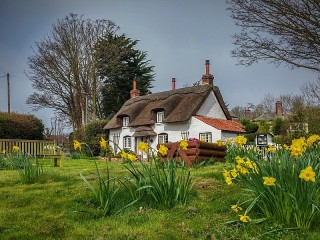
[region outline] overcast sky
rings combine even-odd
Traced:
[[[9,72],[11,76],[11,111],[34,114],[41,119],[49,127],[51,115],[51,111],[32,112],[29,106],[25,104],[27,97],[33,93],[31,83],[25,75],[28,71],[27,58],[32,55],[32,47],[52,31],[52,24],[70,13],[83,14],[85,18],[96,19],[106,19],[114,21],[120,28],[119,33],[125,33],[128,37],[140,40],[137,48],[147,52],[147,57],[155,67],[155,80],[152,92],[170,90],[172,77],[176,78],[177,88],[190,86],[201,78],[205,71],[205,59],[211,60],[211,73],[215,76],[214,83],[220,88],[225,102],[229,105],[229,109],[237,105],[245,106],[249,103],[258,104],[263,98],[265,94],[270,93],[277,97],[281,94],[300,94],[300,85],[306,81],[314,81],[317,77],[316,73],[301,69],[291,70],[284,66],[277,67],[266,62],[247,67],[237,65],[237,60],[231,57],[231,50],[234,49],[232,35],[239,31],[226,8],[225,0],[0,0],[0,111],[7,111],[7,98],[6,77],[1,77]]]

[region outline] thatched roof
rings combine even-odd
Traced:
[[[223,100],[219,89],[217,86],[209,85],[201,85],[197,86],[183,88],[141,96],[126,101],[122,107],[112,119],[108,123],[103,129],[112,129],[122,127],[122,116],[129,116],[130,120],[129,127],[147,126],[154,125],[156,118],[156,112],[163,109],[165,113],[163,123],[170,123],[188,121],[192,116],[196,114],[212,90],[214,93],[227,119],[231,120],[231,117],[227,108]]]

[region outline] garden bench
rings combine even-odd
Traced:
[[[19,147],[19,152],[23,153],[24,154],[29,154],[38,158],[40,157],[43,158],[52,158],[54,166],[58,166],[58,159],[60,159],[60,166],[63,165],[64,156],[64,152],[60,149],[58,147],[56,143],[56,141],[42,140],[31,140],[9,139],[0,139],[0,153],[1,151],[2,153],[4,149],[7,153],[9,153],[13,151],[13,146],[15,146]]]

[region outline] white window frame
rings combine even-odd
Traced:
[[[184,140],[188,140],[189,138],[189,131],[181,131],[181,138]]]
[[[164,119],[164,111],[158,111],[157,114],[156,119],[157,117],[156,122],[158,123],[162,123]]]
[[[131,149],[132,143],[131,136],[124,136],[123,139],[123,148],[126,149]]]
[[[124,118],[123,116],[123,127],[127,127],[129,124],[130,119],[129,116],[125,116]]]
[[[158,134],[158,143],[161,144],[168,143],[168,134],[166,133],[160,133],[162,134]]]
[[[202,141],[208,142],[212,142],[212,133],[210,132],[207,132],[203,133],[199,133],[199,140]]]

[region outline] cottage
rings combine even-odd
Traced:
[[[145,158],[144,154],[138,151],[138,146],[141,141],[148,143],[151,148],[156,149],[157,144],[180,141],[182,139],[196,138],[208,142],[215,142],[218,140],[224,140],[245,133],[244,127],[239,123],[233,120],[223,100],[222,96],[218,87],[213,84],[214,76],[209,72],[210,65],[209,60],[206,60],[206,68],[205,75],[202,76],[202,84],[197,86],[176,89],[175,78],[172,79],[172,90],[141,96],[136,86],[136,79],[133,83],[133,89],[130,93],[131,97],[122,107],[108,123],[104,128],[109,131],[109,142],[114,151],[118,152],[119,148],[131,150]]]

